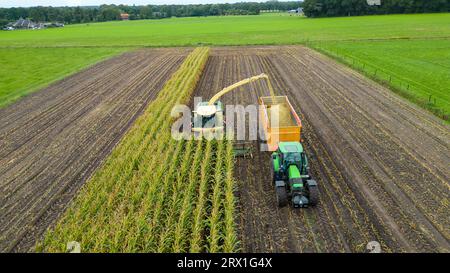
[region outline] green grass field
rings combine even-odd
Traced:
[[[450,37],[450,14],[400,15],[310,19],[294,16],[285,16],[277,14],[270,14],[258,16],[234,16],[214,17],[178,18],[158,20],[122,21],[73,25],[58,29],[51,29],[35,31],[0,32],[0,46],[130,46],[195,46],[199,44],[214,45],[290,44],[301,43],[307,40],[383,39],[396,38]]]
[[[442,116],[449,113],[449,96],[450,14],[442,14],[393,15],[311,19],[302,17],[271,14],[256,16],[242,16],[179,18],[152,20],[113,22],[72,25],[59,29],[0,32],[0,107],[12,102],[17,98],[98,60],[128,48],[211,45],[245,45],[308,44],[314,47],[320,47],[333,56],[336,51],[341,55],[361,62],[370,75],[370,69],[377,70],[377,74],[371,77],[381,80],[394,77],[394,82],[387,82],[389,86],[400,89],[402,95]],[[403,85],[399,87],[395,79]],[[431,103],[427,102],[431,96]]]
[[[313,43],[312,47],[319,49],[356,69],[361,71],[370,77],[383,82],[388,85],[401,94],[438,115],[447,119],[450,112],[450,40],[446,39],[437,39],[433,40],[406,40],[341,42],[323,42]]]
[[[54,81],[62,78],[98,61],[119,53],[125,49],[117,48],[97,48],[93,49],[81,48],[28,48],[12,49],[0,48],[0,107],[4,106],[13,102],[32,91],[45,86]]]

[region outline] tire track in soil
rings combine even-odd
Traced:
[[[0,111],[0,141],[1,145],[0,152],[0,174],[0,209],[2,217],[0,219],[0,251],[29,251],[47,228],[53,224],[84,183],[107,156],[115,145],[152,99],[154,99],[166,81],[187,56],[188,49],[151,49],[128,53],[102,62],[39,91]]]
[[[315,165],[320,167],[320,172],[315,173],[314,164],[312,168],[313,176],[318,178],[320,184],[324,185],[323,189],[325,194],[320,197],[325,200],[324,204],[333,204],[333,208],[336,212],[334,214],[335,218],[325,222],[338,223],[342,230],[333,230],[332,226],[327,229],[312,233],[315,237],[317,246],[322,245],[316,238],[322,238],[322,240],[328,242],[324,247],[329,251],[349,251],[348,243],[343,246],[339,239],[342,241],[342,234],[345,233],[346,237],[346,241],[351,241],[355,245],[361,245],[361,241],[366,241],[377,236],[376,232],[370,233],[360,227],[364,227],[368,218],[365,214],[353,195],[351,191],[344,187],[344,179],[328,154],[322,151],[321,155],[311,157],[320,164]],[[312,151],[316,153],[319,149],[314,147],[321,142],[317,141],[318,137],[310,133],[314,132],[303,116],[304,136],[306,136],[305,146],[309,154]],[[311,228],[315,228],[321,224],[313,221],[313,219],[323,219],[320,213],[320,210],[316,211],[312,210],[305,210],[305,214],[308,216]],[[285,90],[290,97],[295,97],[294,94],[289,94],[289,88],[286,86],[281,86],[278,90]],[[293,104],[298,113],[302,114],[302,109],[298,107],[298,103],[294,99]],[[334,238],[330,235],[337,231],[340,237]],[[272,67],[267,67],[268,72],[275,69]],[[360,218],[366,221],[361,222],[356,220]],[[271,75],[272,78],[277,78],[277,75]],[[340,196],[348,196],[344,200]],[[334,188],[334,191],[330,191],[329,188]],[[326,233],[325,237],[319,236]],[[327,178],[321,182],[321,178]],[[316,208],[321,208],[321,204]],[[317,217],[316,212],[320,214]],[[309,141],[312,137],[313,141]],[[357,232],[352,230],[360,230]]]
[[[50,143],[54,144],[49,137],[49,135],[59,135],[70,126],[84,126],[85,120],[90,118],[90,115],[105,115],[104,106],[113,107],[116,102],[122,100],[129,101],[119,97],[128,94],[127,89],[134,87],[131,85],[126,86],[127,82],[119,79],[122,83],[118,86],[114,80],[113,85],[109,85],[105,91],[113,95],[107,97],[99,96],[92,98],[86,93],[95,93],[83,88],[83,96],[83,102],[73,100],[71,97],[64,101],[73,102],[68,104],[74,109],[65,109],[67,116],[59,115],[56,120],[54,118],[40,117],[40,121],[50,119],[52,124],[46,127],[22,143],[12,152],[4,157],[5,159],[29,156],[35,156],[29,160],[39,160],[40,155],[33,152],[41,146],[46,149]],[[22,175],[21,171],[26,171],[31,167],[27,165],[23,166],[22,162],[12,164],[15,162],[6,162],[3,165],[6,169],[0,169],[1,174],[9,172],[17,177]],[[14,140],[14,146],[16,146],[17,135],[8,133],[8,138]],[[88,114],[87,113],[91,108],[90,104],[100,105],[96,109]],[[138,71],[129,69],[129,72],[142,77],[144,74],[138,74]],[[141,66],[134,65],[138,69],[145,72],[148,68]],[[84,105],[88,104],[88,107],[77,107],[81,110],[76,110],[76,106],[81,104]],[[66,124],[65,128],[58,125],[61,123]],[[124,90],[124,92],[114,92],[114,90]],[[140,104],[143,98],[136,99]],[[37,126],[42,127],[42,124],[36,124]],[[13,186],[18,189],[17,183]],[[8,186],[1,184],[2,188]],[[112,75],[111,76],[117,77],[120,75]],[[106,88],[103,82],[101,82],[102,85]],[[74,123],[79,123],[79,125],[74,125]],[[9,147],[6,145],[5,150]],[[11,167],[8,171],[7,167]],[[72,112],[76,112],[74,115]],[[60,143],[62,146],[64,143]],[[23,145],[25,143],[28,145]]]
[[[314,237],[320,237],[320,241],[316,238],[314,240],[317,246],[316,250],[319,251],[326,251],[325,250],[337,252],[345,250],[349,251],[348,245],[343,245],[342,234],[331,225],[328,225],[335,221],[330,219],[326,209],[324,209],[323,204],[332,202],[324,202],[317,205],[317,215],[311,214],[309,210],[295,210],[290,213],[295,213],[300,217],[304,213],[308,219],[308,226],[311,230],[311,233]],[[287,90],[287,87],[283,85],[283,80],[277,75],[272,73],[271,75],[272,81],[278,90]],[[273,71],[273,66],[267,58],[266,61],[266,71]],[[320,174],[315,172],[314,177],[325,177],[323,170]],[[333,232],[338,234],[337,238],[331,240]],[[322,199],[329,196],[321,192],[320,195]],[[309,132],[308,128],[303,120],[303,127]],[[317,217],[320,221],[311,221],[311,218],[315,218]],[[315,158],[324,158],[323,156],[319,157]],[[293,106],[297,108],[295,103]],[[311,151],[309,151],[310,155],[311,158]],[[313,173],[314,169],[312,169]]]
[[[439,200],[444,200],[448,192],[445,187],[437,189],[440,196],[425,192],[425,187],[429,190],[441,185],[440,178],[433,173],[422,169],[423,164],[414,161],[414,157],[403,154],[403,145],[398,146],[389,134],[380,135],[379,130],[381,126],[375,122],[361,122],[360,118],[367,118],[371,113],[363,113],[356,104],[346,105],[347,96],[338,94],[334,96],[335,91],[343,90],[343,88],[336,88],[342,81],[333,78],[334,87],[329,84],[330,80],[314,73],[319,74],[320,70],[313,70],[314,81],[325,83],[328,93],[317,92],[312,95],[319,99],[328,112],[335,118],[335,124],[342,124],[350,134],[353,142],[359,143],[359,154],[368,153],[365,160],[380,179],[380,183],[384,182],[388,191],[399,201],[398,206],[407,213],[414,218],[412,227],[418,226],[415,236],[410,236],[410,239],[421,238],[422,243],[417,244],[419,249],[428,247],[430,251],[434,249],[443,249],[448,248],[448,241],[443,237],[447,234],[445,230],[437,231],[433,226],[434,222],[438,226],[447,226],[448,217],[448,210],[442,211],[441,219],[428,217],[426,210],[418,211],[424,202],[431,208],[439,209]],[[404,187],[408,187],[409,181],[419,181],[423,182],[410,184],[416,188],[415,194],[421,192],[418,196],[413,196],[414,200],[408,200],[409,191]],[[341,121],[346,119],[350,119],[347,123]],[[407,174],[409,180],[402,178]],[[305,69],[311,67],[305,64]],[[360,88],[356,84],[354,89]],[[389,166],[382,166],[388,162]],[[392,183],[385,183],[391,179]],[[338,101],[339,97],[344,100]],[[424,189],[419,187],[425,185]],[[375,148],[376,152],[371,153]],[[421,197],[428,198],[425,200]]]
[[[326,143],[328,141],[337,142],[341,138],[339,135],[333,136],[332,130],[323,132],[327,127],[327,123],[333,123],[328,120],[324,123],[320,123],[316,120],[315,128],[309,126],[310,121],[318,118],[322,113],[315,103],[308,98],[308,95],[303,95],[301,102],[302,108],[298,109],[299,112],[304,114],[303,120],[305,127],[304,133],[306,133],[306,143],[310,145],[312,151],[316,151],[318,144],[321,150],[313,159],[317,161],[319,166],[322,170],[327,170],[332,166],[334,171],[325,171],[330,179],[329,181],[335,181],[333,175],[340,178],[337,185],[345,185],[348,180],[353,179],[341,171],[345,168],[338,166],[339,160],[333,160],[326,150],[325,146],[319,144]],[[336,217],[341,228],[346,233],[347,241],[351,241],[353,245],[357,245],[354,241],[353,235],[348,233],[355,228],[348,226],[349,219],[341,218],[346,215],[351,218],[348,214],[352,215],[352,207],[358,207],[362,206],[361,210],[365,212],[361,215],[368,219],[368,223],[379,223],[379,221],[370,214],[370,210],[368,205],[372,200],[366,200],[358,196],[358,192],[362,189],[357,189],[353,188],[343,193],[339,190],[336,194],[331,192],[334,196],[330,199],[334,207]],[[351,196],[354,199],[353,204],[346,206],[348,211],[342,211],[342,205],[335,206],[335,203],[343,201]],[[303,84],[297,85],[297,88],[308,90],[312,85],[314,88],[314,81],[310,81]],[[337,184],[333,183],[329,185],[324,184],[323,189],[328,192],[330,187]],[[340,143],[339,147],[344,147],[344,150],[348,150],[346,143]],[[378,233],[384,230],[383,225],[378,224]],[[310,132],[315,132],[316,134],[311,140]],[[300,74],[306,74],[309,72],[301,71],[295,71]],[[379,236],[374,236],[381,242],[383,242]],[[308,113],[315,113],[311,118]],[[295,98],[296,94],[289,94]],[[324,177],[320,173],[317,177]],[[349,153],[348,158],[353,157]],[[320,136],[325,134],[326,138]],[[298,103],[294,99],[294,104]],[[347,226],[346,230],[342,228]],[[323,161],[328,158],[330,160]],[[369,214],[366,217],[364,214]],[[280,70],[284,70],[282,67]],[[310,107],[315,106],[315,108]],[[373,236],[368,236],[373,238]]]
[[[329,64],[318,58],[318,56],[308,51],[305,54],[308,60],[308,56],[312,56],[311,60],[315,60],[327,69],[318,67],[317,69],[323,75],[329,77],[339,77],[339,81],[355,85],[355,89],[348,89],[338,83],[335,87],[349,102],[358,105],[360,113],[363,108],[374,114],[370,117],[364,116],[370,119],[373,124],[382,124],[387,126],[381,130],[390,131],[385,135],[391,138],[407,152],[425,168],[432,170],[442,183],[441,187],[449,189],[448,181],[450,177],[450,168],[444,164],[450,160],[450,155],[446,153],[441,153],[442,149],[447,150],[450,144],[449,137],[449,131],[445,130],[445,126],[435,127],[439,122],[432,124],[423,119],[423,110],[414,111],[410,110],[405,113],[396,109],[407,110],[389,91],[381,89],[377,92],[370,92],[370,86],[357,77],[346,78],[337,65]],[[396,122],[392,119],[388,122],[384,122],[383,118],[390,117],[400,118],[405,122],[413,125],[411,129],[415,129],[412,135],[409,131],[405,131],[402,122]],[[389,105],[384,102],[387,98],[391,98],[397,107],[388,107]],[[414,124],[407,118],[412,116],[421,122]],[[308,66],[314,65],[314,62],[308,61]],[[383,109],[383,113],[377,110],[377,107]],[[433,133],[432,135],[430,128],[425,127],[431,125]],[[385,112],[391,112],[390,116],[386,116]],[[433,140],[435,145],[427,145]],[[406,137],[410,141],[403,141]],[[380,95],[385,97],[377,99]],[[364,96],[360,96],[361,92]]]
[[[317,207],[299,210],[277,208],[274,190],[270,180],[270,153],[260,153],[257,143],[253,145],[253,159],[237,158],[235,172],[238,188],[237,192],[239,216],[238,221],[242,251],[250,252],[364,252],[366,244],[373,240],[379,241],[386,252],[421,252],[450,251],[448,234],[445,227],[449,217],[448,206],[449,142],[449,128],[434,117],[375,83],[319,54],[303,47],[288,46],[284,47],[259,47],[217,48],[213,50],[196,93],[207,99],[226,85],[263,72],[269,74],[275,89],[280,94],[287,95],[303,122],[303,134],[305,148],[310,158],[312,174],[319,184],[320,203]],[[227,104],[256,104],[258,96],[268,94],[267,86],[261,82],[255,82],[220,99]],[[411,186],[400,171],[408,173],[407,178],[422,182]],[[393,151],[400,153],[402,159],[397,167]],[[421,210],[421,202],[434,207]],[[219,88],[213,89],[209,82],[218,83]],[[442,217],[426,216],[429,211]]]

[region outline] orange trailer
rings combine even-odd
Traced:
[[[301,132],[302,126],[301,121],[288,99],[287,96],[272,96],[268,97],[259,97],[260,111],[260,115],[261,125],[264,131],[267,143],[267,147],[269,151],[275,151],[278,147],[278,142],[289,142],[293,141],[297,142],[301,142]]]

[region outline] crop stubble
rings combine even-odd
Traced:
[[[0,110],[0,215],[0,251],[27,251],[51,224],[56,220],[79,189],[103,160],[137,117],[156,96],[166,81],[182,62],[188,53],[185,49],[157,49],[132,52],[102,62],[39,91],[8,107]]]
[[[383,251],[450,251],[449,183],[450,169],[449,128],[431,115],[349,69],[311,50],[301,47],[248,47],[239,49],[219,48],[213,50],[195,95],[207,99],[222,88],[244,78],[267,72],[272,79],[276,94],[287,95],[302,119],[304,143],[310,158],[312,174],[319,183],[320,203],[316,208],[297,210],[289,208],[277,209],[274,190],[270,178],[270,153],[260,153],[255,142],[253,159],[237,159],[235,175],[238,182],[240,240],[242,250],[250,252],[313,252],[317,251],[332,252],[365,251],[367,242],[375,240],[381,243]],[[269,92],[265,83],[258,82],[222,97],[224,104],[256,104],[258,96],[267,96]]]

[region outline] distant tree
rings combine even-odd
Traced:
[[[219,5],[215,4],[214,4],[209,7],[209,15],[215,16],[220,15],[222,15],[222,13]]]
[[[305,14],[309,17],[317,17],[322,16],[325,14],[324,9],[324,5],[323,1],[319,0],[305,0],[303,3],[303,10]]]
[[[251,2],[242,2],[231,4],[177,5],[148,5],[144,6],[110,5],[102,5],[98,7],[42,7],[18,8],[0,8],[0,20],[4,23],[6,21],[10,22],[22,18],[29,18],[35,21],[43,22],[46,21],[57,21],[65,23],[84,23],[98,21],[103,21],[120,20],[120,12],[128,13],[131,20],[140,19],[158,19],[170,17],[234,15],[254,15],[259,14],[261,10],[274,10],[285,11],[295,9],[302,6],[305,13],[309,17],[342,16],[348,16],[372,14],[410,13],[433,12],[450,12],[450,0],[381,0],[382,6],[369,6],[366,0],[311,0],[282,2],[273,0],[259,3]]]
[[[98,21],[109,21],[116,20],[120,19],[120,10],[114,5],[103,5],[101,6],[100,7],[100,11],[98,17],[100,20]]]
[[[72,24],[73,23],[81,23],[82,21],[83,16],[83,12],[81,8],[80,7],[76,7],[73,12]]]
[[[153,12],[151,6],[144,6],[140,8],[139,17],[141,19],[151,19],[152,17]]]
[[[309,17],[336,16],[348,16],[372,14],[391,14],[410,13],[433,12],[448,12],[450,8],[450,0],[381,0],[381,6],[370,6],[367,4],[367,0],[306,0],[302,3],[305,14]]]
[[[164,5],[160,7],[160,11],[164,16],[164,17],[168,18],[172,17],[174,12],[173,13],[173,9],[172,6],[168,5]]]
[[[9,22],[9,20],[4,19],[0,19],[0,28],[2,28],[6,26]],[[1,17],[1,13],[0,15]]]
[[[38,22],[43,22],[47,20],[46,12],[44,7],[37,6],[39,7],[34,7],[30,8],[29,16],[30,18],[31,19]]]

